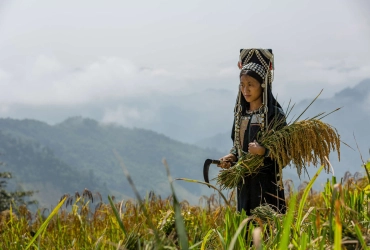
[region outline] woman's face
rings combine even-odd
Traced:
[[[258,101],[262,101],[262,92],[263,90],[260,83],[254,78],[250,76],[246,75],[241,75],[240,89],[246,101],[250,103]]]

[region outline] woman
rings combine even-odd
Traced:
[[[282,126],[286,125],[285,120],[285,116],[280,105],[273,96],[271,90],[271,85],[273,78],[273,55],[271,50],[257,49],[241,49],[240,54],[239,69],[241,67],[239,91],[235,109],[235,117],[231,135],[234,145],[229,154],[221,158],[219,167],[224,168],[231,168],[232,162],[236,162],[243,152],[242,151],[265,156],[263,166],[259,166],[259,173],[251,176],[245,176],[243,182],[239,183],[237,190],[237,200],[238,212],[244,209],[247,215],[251,215],[251,210],[263,204],[268,204],[278,212],[285,213],[285,200],[283,187],[278,185],[280,179],[277,163],[269,157],[269,150],[259,143],[261,136],[273,127],[277,129]]]

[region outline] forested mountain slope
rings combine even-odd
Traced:
[[[132,189],[127,181],[122,168],[114,154],[114,150],[118,153],[133,179],[138,190],[143,195],[152,190],[161,195],[170,195],[168,181],[162,159],[166,158],[173,177],[183,177],[197,179],[202,179],[202,169],[205,158],[218,158],[222,156],[218,151],[205,149],[191,145],[178,142],[160,134],[148,130],[138,129],[131,129],[113,125],[102,125],[94,120],[75,117],[53,126],[38,121],[29,120],[0,119],[0,160],[6,164],[1,171],[11,171],[19,184],[23,184],[24,188],[35,190],[39,190],[38,198],[42,198],[45,204],[51,204],[51,198],[66,193],[81,192],[84,188],[101,192],[104,198],[109,193],[118,197],[133,197]],[[208,188],[193,184],[176,181],[177,191],[182,198],[194,202],[202,195],[211,192]]]

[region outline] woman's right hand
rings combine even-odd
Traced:
[[[225,169],[227,169],[231,167],[231,163],[236,162],[237,160],[236,156],[233,154],[229,154],[219,159],[220,160],[220,164],[217,164],[218,167]]]
[[[242,64],[239,60],[237,65],[240,70],[242,69]]]

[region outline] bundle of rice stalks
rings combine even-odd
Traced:
[[[270,151],[269,156],[276,161],[279,168],[280,177],[282,174],[282,169],[286,166],[292,164],[297,168],[297,172],[300,177],[302,169],[311,164],[316,165],[325,165],[325,169],[328,173],[330,168],[329,162],[324,159],[329,157],[330,152],[336,150],[338,154],[338,158],[340,158],[340,137],[336,129],[330,125],[321,121],[323,117],[323,113],[312,118],[298,121],[303,112],[295,121],[287,125],[282,126],[285,121],[273,121],[267,130],[259,139],[259,144],[263,146]],[[252,155],[246,152],[242,152],[242,155],[234,166],[228,169],[221,170],[217,178],[217,182],[222,188],[220,189],[233,188],[243,181],[243,177],[258,173],[264,161],[264,156]],[[282,178],[280,178],[280,184],[282,187]]]
[[[275,211],[270,205],[266,204],[257,207],[251,211],[251,214],[255,216],[264,222],[274,221],[277,218],[281,218],[282,216],[282,214]]]

